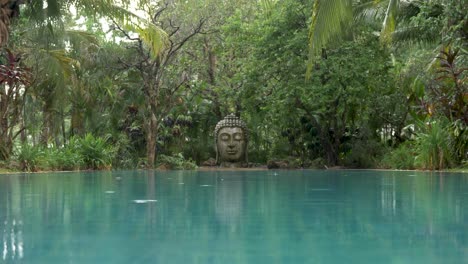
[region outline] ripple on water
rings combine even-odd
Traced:
[[[340,200],[334,200],[322,199],[318,199],[316,200],[306,200],[302,202],[303,205],[308,206],[319,206],[323,205],[336,206],[346,203],[346,201]]]
[[[316,192],[321,191],[332,191],[332,189],[328,188],[313,188],[309,190],[312,191],[318,191]]]
[[[139,204],[154,203],[158,201],[156,200],[150,200],[152,199],[145,200],[141,200],[135,199],[137,200],[133,200],[134,203]]]

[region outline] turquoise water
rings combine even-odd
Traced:
[[[125,172],[73,173],[10,175],[0,175],[0,263],[204,263],[269,263],[396,263],[436,263],[453,264],[468,263],[468,175],[412,172],[344,171],[253,171],[145,172],[130,171]]]

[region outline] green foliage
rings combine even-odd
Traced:
[[[463,122],[461,121],[463,120],[455,120],[457,121],[451,123],[449,127],[449,130],[453,139],[453,143],[452,147],[453,154],[458,163],[463,162],[467,162],[468,160],[468,125]]]
[[[16,152],[16,157],[20,165],[20,169],[26,171],[49,170],[68,170],[91,169],[110,169],[115,155],[114,147],[106,139],[94,136],[88,133],[83,137],[72,137],[65,146],[57,148],[45,148],[41,146],[36,146],[26,143],[21,145]]]
[[[115,151],[113,146],[109,143],[107,139],[93,136],[92,134],[88,133],[83,137],[76,140],[75,147],[78,152],[81,156],[83,160],[84,168],[87,169],[110,169],[113,161]]]
[[[410,170],[415,169],[415,164],[416,154],[415,147],[413,142],[409,141],[399,145],[397,148],[390,151],[384,156],[381,162],[381,166],[385,168],[396,169],[408,169]]]
[[[417,155],[416,160],[417,166],[423,169],[438,170],[448,168],[453,163],[452,140],[449,130],[449,123],[444,119],[438,119],[440,120],[435,120],[427,124],[420,124],[419,126],[422,131],[417,133],[416,146]]]
[[[375,168],[382,157],[382,154],[385,149],[385,147],[382,143],[372,139],[356,139],[351,142],[350,146],[350,150],[344,154],[343,160],[343,164],[347,167],[354,168]]]
[[[47,163],[48,167],[52,170],[68,171],[73,170],[78,170],[83,168],[84,162],[79,150],[79,146],[78,139],[73,137],[70,140],[66,146],[59,148],[50,148],[44,153],[46,154],[44,159]]]
[[[185,159],[181,153],[178,154],[174,156],[159,155],[158,158],[157,163],[159,168],[169,169],[180,170],[192,170],[197,168],[197,166],[191,159],[187,160]]]
[[[161,54],[163,50],[167,45],[168,40],[168,36],[166,32],[165,32],[160,28],[153,24],[148,22],[145,28],[139,27],[131,28],[139,34],[142,41],[147,45],[152,57],[155,59]]]
[[[313,6],[308,39],[309,47],[309,54],[307,66],[307,77],[310,77],[315,65],[317,58],[322,55],[322,50],[330,47],[334,48],[344,36],[350,36],[349,32],[353,30],[358,31],[360,25],[365,24],[364,18],[368,19],[370,16],[372,20],[381,19],[383,22],[380,31],[380,38],[381,42],[386,44],[390,43],[392,34],[396,28],[398,8],[400,0],[378,1],[365,1],[343,0],[315,0]],[[379,10],[384,8],[386,11],[383,18]],[[369,16],[365,14],[374,14]],[[368,25],[373,23],[367,23]]]
[[[343,31],[349,27],[352,20],[353,11],[352,8],[353,1],[349,0],[315,0],[312,10],[312,17],[310,25],[309,38],[309,53],[308,74],[310,74],[313,69],[316,56],[320,55],[323,49],[333,40],[338,38]]]
[[[30,144],[25,143],[18,147],[16,151],[16,157],[18,161],[20,164],[20,169],[23,171],[35,171],[38,169],[38,165],[41,159],[44,155],[44,153],[41,147],[35,146],[30,145]]]
[[[286,161],[294,167],[324,166],[375,167],[384,151],[389,150],[382,163],[383,167],[440,169],[463,164],[467,159],[467,143],[466,24],[465,0],[407,1],[339,0],[307,1],[287,0],[281,1],[215,0],[154,2],[146,0],[138,1],[152,21],[128,12],[131,1],[49,0],[24,2],[21,16],[11,28],[10,59],[3,64],[4,84],[19,79],[10,74],[24,63],[31,80],[2,93],[0,107],[8,120],[0,119],[0,158],[7,159],[13,146],[27,139],[28,144],[18,147],[16,157],[23,170],[58,170],[134,168],[142,164],[152,167],[144,158],[159,156],[158,163],[166,168],[189,169],[214,156],[213,129],[217,122],[231,112],[241,116],[250,127],[249,162],[265,164],[269,160]],[[405,133],[405,129],[427,118],[438,120],[420,127],[415,138]],[[99,23],[104,18],[112,18],[114,24],[109,29]],[[69,14],[70,3],[77,7],[77,14]],[[86,21],[77,26],[76,17],[84,16]],[[398,45],[388,46],[390,40]],[[311,75],[306,78],[307,66]]]
[[[400,13],[401,22],[393,35],[393,37],[396,42],[405,42],[413,44],[435,43],[441,40],[440,38],[446,17],[442,14],[444,13],[444,8],[439,1],[411,1],[413,2],[403,4],[407,7]]]
[[[437,60],[438,64],[435,69],[435,73],[431,81],[428,82],[427,87],[427,94],[425,100],[424,100],[427,106],[426,112],[427,111],[429,115],[436,115],[445,116],[448,120],[453,121],[459,120],[466,125],[468,124],[468,115],[466,114],[468,111],[468,86],[466,82],[467,78],[466,73],[468,69],[460,65],[466,55],[458,49],[454,50],[450,47],[441,50]]]
[[[112,167],[126,169],[133,169],[137,167],[139,161],[138,157],[142,154],[139,155],[138,151],[134,148],[134,144],[128,136],[124,134],[119,134],[117,138],[112,140],[115,150],[115,156],[112,163]]]
[[[241,102],[242,113],[252,129],[251,150],[255,157],[282,158],[289,156],[299,157],[303,162],[311,159],[324,158],[330,166],[339,165],[345,152],[343,146],[350,131],[366,130],[377,131],[385,122],[373,117],[390,116],[400,120],[399,115],[404,115],[404,111],[398,112],[394,110],[404,96],[393,88],[390,56],[381,46],[377,37],[365,32],[370,28],[362,27],[364,33],[356,34],[354,40],[340,42],[334,49],[324,49],[322,58],[315,66],[314,73],[308,82],[305,81],[306,60],[308,52],[304,45],[307,41],[308,33],[307,23],[308,17],[306,11],[312,6],[300,1],[284,1],[275,3],[275,10],[266,14],[260,13],[254,21],[244,21],[242,17],[231,19],[225,29],[225,33],[236,50],[249,48],[248,56],[236,59],[243,62],[232,79],[233,83],[239,81],[243,87],[239,94],[228,96]],[[385,95],[395,100],[385,100],[385,107],[373,108],[382,105],[380,98]],[[368,137],[375,141],[379,140],[374,132]]]

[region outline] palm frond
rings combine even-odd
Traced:
[[[424,28],[416,26],[409,26],[403,27],[399,26],[399,28],[392,33],[392,40],[397,43],[403,43],[407,42],[416,43],[429,43],[431,44],[440,41],[440,35],[438,32],[434,32],[431,34]]]
[[[109,11],[108,15],[117,22],[122,24],[127,29],[139,34],[140,37],[144,44],[149,48],[152,59],[157,58],[165,47],[168,42],[168,36],[166,32],[161,28],[156,25],[150,21],[122,7],[112,4],[104,4],[99,8],[105,8]]]
[[[309,32],[309,56],[306,76],[309,77],[311,73],[315,59],[321,52],[322,48],[329,44],[331,40],[340,36],[352,20],[353,17],[352,0],[316,0],[314,3],[312,13],[312,20]]]
[[[270,11],[275,6],[273,5],[277,2],[274,0],[260,0],[260,4],[265,11]]]
[[[154,59],[158,58],[162,51],[165,47],[168,41],[168,36],[166,32],[160,28],[151,23],[148,23],[146,28],[138,27],[136,30],[144,44],[149,48],[151,56]]]
[[[382,43],[386,44],[390,44],[392,40],[392,33],[395,31],[396,27],[396,21],[399,5],[400,0],[390,0],[388,4],[387,9],[383,23],[382,28],[380,35],[380,39]]]
[[[62,49],[50,50],[40,49],[30,59],[35,61],[30,61],[29,64],[38,63],[41,65],[47,65],[44,69],[46,70],[42,73],[47,75],[47,77],[55,78],[58,82],[67,79],[72,75],[74,68],[80,67],[80,63],[76,60],[68,56],[66,51]]]
[[[49,0],[45,1],[33,1],[29,2],[25,11],[31,17],[32,17],[41,24],[50,24],[50,18],[60,17],[61,13],[68,9],[72,4],[77,9],[89,15],[109,17],[125,26],[133,29],[133,31],[139,33],[142,40],[149,48],[153,57],[156,58],[164,48],[168,38],[166,33],[160,28],[146,19],[135,14],[126,8],[122,7],[131,2],[131,0]],[[0,15],[0,43],[8,37],[8,28],[9,20],[1,19]],[[87,38],[88,41],[93,41],[90,35],[86,36],[80,33],[82,37]],[[47,3],[47,8],[43,8],[45,3]]]
[[[97,44],[98,44],[98,39],[95,34],[89,32],[78,30],[66,30],[64,33],[66,37],[72,40],[83,41],[88,43]]]
[[[364,21],[373,23],[377,20],[383,19],[386,10],[385,9],[382,3],[389,0],[368,0],[368,1],[360,3],[354,6],[353,11],[355,20],[360,21]]]

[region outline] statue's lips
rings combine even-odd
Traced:
[[[237,150],[229,150],[225,152],[230,155],[234,155],[237,154]]]

